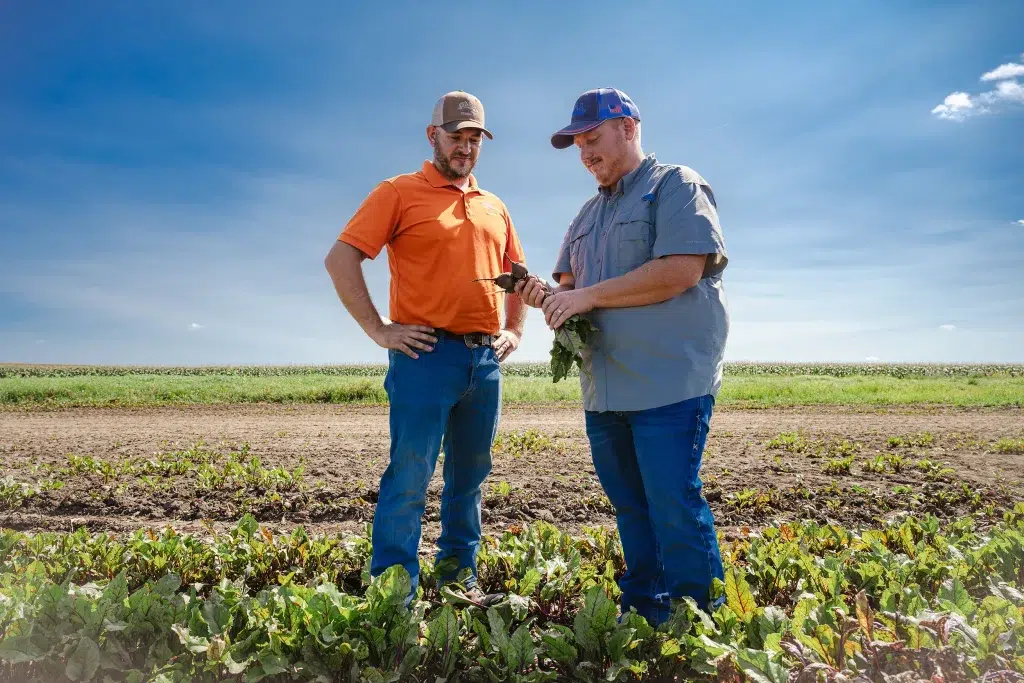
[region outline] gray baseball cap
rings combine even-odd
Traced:
[[[461,91],[452,91],[442,96],[437,102],[434,107],[430,125],[437,126],[449,132],[467,128],[479,128],[488,138],[493,139],[493,135],[484,127],[485,119],[483,106],[479,99],[468,93]]]

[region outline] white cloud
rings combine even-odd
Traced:
[[[989,72],[985,73],[980,79],[984,81],[1003,80],[1015,78],[1024,74],[1024,63],[1006,63]],[[1024,54],[1021,59],[1024,60]]]
[[[880,358],[875,356],[869,356],[864,359],[867,362],[876,362],[880,361]]]
[[[945,120],[961,121],[970,116],[991,113],[1002,105],[1018,103],[1024,103],[1024,85],[1014,79],[1024,75],[1024,55],[1022,55],[1022,63],[1006,63],[982,75],[981,80],[985,82],[996,81],[994,89],[977,95],[957,91],[947,96],[943,103],[933,108],[931,113]]]
[[[189,328],[193,330],[201,329],[202,327],[203,326],[199,324],[194,322],[190,324]]]
[[[943,104],[938,105],[933,109],[931,113],[936,114],[940,118],[950,120],[961,120],[969,115],[975,107],[969,94],[961,92],[954,92],[946,97]]]
[[[996,90],[989,93],[985,93],[981,97],[988,101],[993,101],[1004,100],[1014,102],[1024,102],[1024,87],[1019,82],[1013,81],[1002,81],[997,84]]]
[[[956,330],[956,326],[952,324],[944,324],[939,326],[939,330],[940,329],[947,332],[951,332]]]
[[[1016,224],[1023,226],[1024,226],[1024,219],[1022,219],[1016,221]]]

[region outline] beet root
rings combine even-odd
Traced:
[[[507,293],[514,293],[514,288],[518,282],[529,277],[529,272],[527,268],[521,264],[516,262],[512,262],[511,272],[502,274],[494,278],[480,278],[474,281],[489,281],[493,282]]]
[[[515,285],[517,281],[511,273],[504,273],[494,278],[481,278],[474,281],[488,281],[493,282],[507,293],[513,293]]]
[[[516,278],[510,273],[503,273],[494,279],[495,284],[509,293],[513,292],[516,282]]]

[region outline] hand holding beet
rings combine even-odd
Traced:
[[[515,293],[520,294],[525,302],[532,307],[539,308],[546,295],[551,292],[550,286],[539,278],[529,273],[525,266],[516,262],[512,262],[511,271],[500,275],[494,278],[482,278],[475,281],[490,281],[509,294]]]
[[[553,383],[567,376],[574,362],[583,371],[582,351],[588,339],[596,329],[587,318],[577,315],[571,315],[562,320],[555,331],[555,337],[550,354]],[[510,272],[501,274],[493,278],[481,278],[474,281],[491,281],[507,293],[519,293],[528,305],[539,307],[551,293],[550,287],[536,276],[531,276],[526,268],[521,264],[513,262]]]
[[[553,291],[550,285],[543,280],[533,275],[529,275],[526,279],[517,282],[515,290],[527,305],[536,308],[540,308],[545,300]]]

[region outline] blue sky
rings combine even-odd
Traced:
[[[387,358],[346,315],[323,268],[323,257],[348,217],[379,179],[417,169],[430,152],[422,133],[436,97],[450,89],[465,89],[482,98],[495,139],[485,144],[476,176],[508,204],[534,270],[549,273],[565,228],[595,186],[574,152],[551,149],[547,137],[566,122],[578,93],[610,85],[627,91],[642,111],[644,148],[662,161],[690,165],[714,186],[731,263],[724,277],[732,315],[729,360],[1024,361],[1024,2],[979,3],[591,3],[574,15],[547,3],[295,3],[39,3],[17,0],[0,5],[0,362],[197,364],[382,362]],[[546,360],[552,335],[533,313],[517,360]],[[371,293],[386,310],[387,268],[383,256],[366,267]]]

